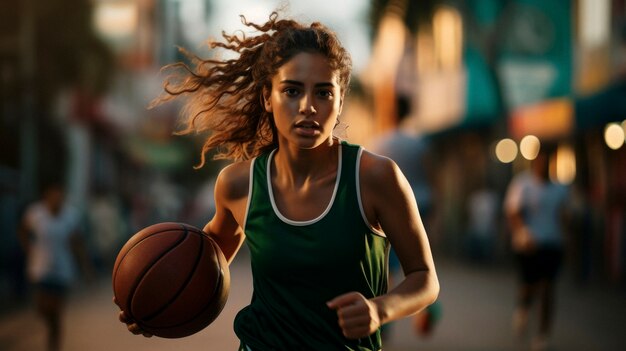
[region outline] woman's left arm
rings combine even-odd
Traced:
[[[360,171],[362,201],[366,216],[372,225],[383,230],[399,258],[405,277],[398,285],[386,294],[368,300],[357,292],[348,293],[337,297],[328,303],[329,307],[337,310],[340,325],[347,338],[360,338],[371,334],[382,324],[417,313],[435,301],[439,292],[439,285],[428,240],[411,187],[394,161],[365,151],[362,156]]]

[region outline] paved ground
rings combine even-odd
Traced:
[[[421,350],[470,351],[527,350],[526,343],[516,342],[510,329],[510,319],[515,286],[514,277],[509,268],[502,268],[469,266],[458,262],[448,261],[437,263],[442,288],[440,298],[443,309],[443,316],[433,335],[426,339],[416,336],[411,329],[411,320],[407,319],[396,323],[392,326],[390,341],[385,345],[385,351],[398,351]],[[117,310],[111,301],[111,288],[107,280],[75,292],[70,299],[66,314],[65,351],[99,351],[122,350],[143,351],[190,350],[236,350],[238,343],[232,331],[232,320],[237,311],[249,301],[251,290],[251,278],[245,253],[231,265],[232,286],[229,301],[224,311],[214,323],[204,331],[187,338],[175,340],[156,338],[147,339],[131,335],[117,320]],[[626,293],[610,287],[577,287],[564,277],[559,285],[558,298],[558,310],[552,350],[577,351],[609,351],[626,350]],[[0,351],[32,351],[43,350],[45,331],[31,307],[23,307],[0,315]]]

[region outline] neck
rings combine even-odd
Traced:
[[[274,156],[273,166],[275,170],[273,174],[293,184],[300,184],[309,180],[321,178],[326,176],[331,172],[336,172],[338,160],[338,153],[339,141],[331,138],[329,141],[313,149],[304,149],[286,146],[279,148]]]

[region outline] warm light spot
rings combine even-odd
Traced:
[[[532,160],[536,158],[538,153],[540,149],[540,141],[536,136],[532,135],[528,135],[521,139],[520,146],[520,152],[524,158],[528,160]]]
[[[605,142],[608,147],[614,150],[618,149],[624,144],[625,140],[625,135],[624,128],[620,125],[616,123],[612,123],[605,126],[604,136]]]
[[[394,14],[387,14],[381,20],[377,38],[375,39],[373,51],[373,64],[376,68],[376,72],[373,75],[375,80],[380,79],[386,79],[389,75],[393,75],[404,53],[407,30],[403,20]]]
[[[610,40],[611,20],[611,0],[581,0],[578,7],[579,17],[579,35],[581,44],[586,47],[596,48],[606,43]]]
[[[560,145],[557,150],[556,157],[556,181],[562,184],[570,184],[574,181],[576,174],[576,160],[574,151],[572,147],[568,145]]]
[[[436,54],[443,69],[455,69],[460,66],[462,54],[462,39],[463,33],[461,16],[457,10],[448,6],[441,6],[435,13],[433,19],[433,37]]]
[[[510,163],[516,158],[518,150],[517,145],[512,139],[506,138],[499,141],[496,146],[495,151],[496,156],[499,161],[505,163]]]
[[[138,23],[138,7],[136,3],[131,1],[116,1],[114,2],[103,2],[97,3],[94,12],[94,23],[96,30],[106,37],[119,38],[123,38],[132,35],[136,30]]]

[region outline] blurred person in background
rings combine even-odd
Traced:
[[[92,275],[90,262],[87,257],[87,252],[79,230],[80,226],[80,216],[78,210],[68,204],[65,200],[65,190],[63,184],[59,181],[51,181],[44,185],[41,199],[28,206],[23,217],[18,234],[20,242],[26,256],[28,277],[34,288],[35,301],[37,310],[43,319],[48,332],[47,345],[47,351],[57,351],[61,349],[63,326],[63,313],[68,291],[75,278],[76,272],[76,263],[75,258],[79,260],[80,265],[88,276]]]
[[[505,208],[506,216],[511,232],[511,243],[519,264],[520,282],[516,308],[513,318],[513,328],[518,337],[523,337],[527,332],[530,311],[534,298],[539,298],[539,332],[532,340],[532,350],[543,350],[547,349],[554,318],[555,302],[555,283],[561,264],[563,254],[564,228],[566,211],[566,202],[569,192],[568,187],[552,182],[549,176],[551,148],[542,146],[537,157],[531,161],[530,169],[516,175],[510,183],[505,199]]]

